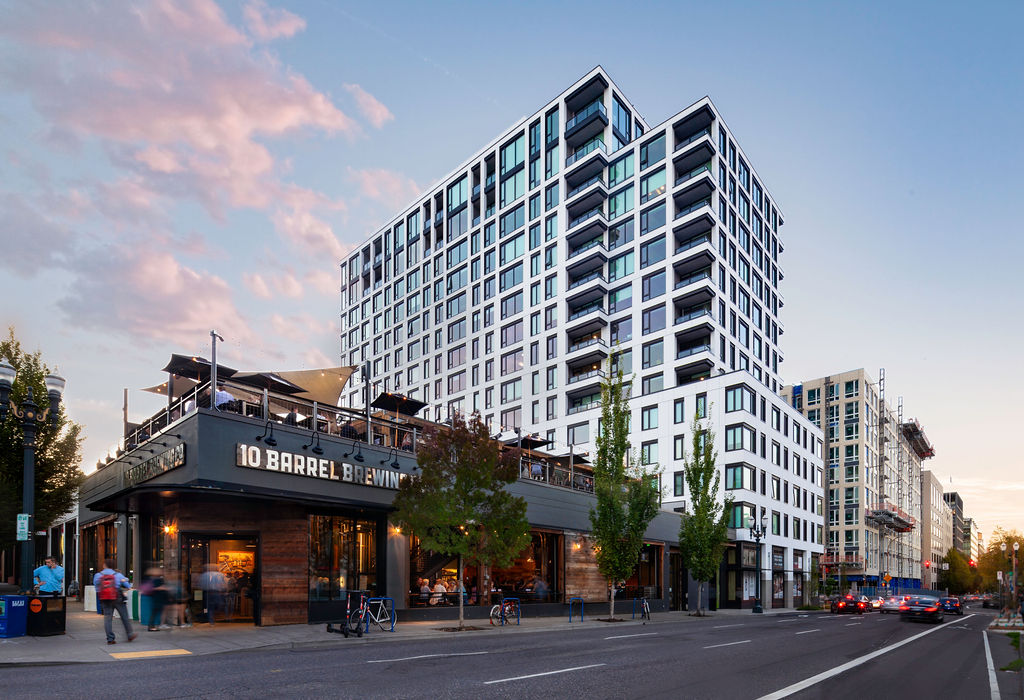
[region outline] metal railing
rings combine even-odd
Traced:
[[[589,371],[569,376],[566,384],[571,384],[586,380],[595,377],[604,377],[605,375],[604,371],[600,369],[594,369]]]
[[[711,348],[710,344],[704,344],[677,351],[676,359],[680,359],[704,352],[711,352]]]
[[[678,246],[675,250],[675,254],[681,253],[700,245],[711,242],[711,238],[710,234],[702,234],[686,241]]]
[[[568,287],[569,291],[597,279],[604,281],[604,277],[600,270],[597,270],[571,282]]]
[[[677,317],[675,320],[675,326],[704,316],[711,316],[711,310],[708,306],[704,308],[700,308]]]
[[[710,135],[710,128],[706,128],[681,142],[677,143],[673,151],[677,151],[699,139]]]
[[[600,182],[604,185],[603,179],[600,173],[591,177],[579,185],[570,190],[565,199],[568,200],[578,193],[586,189],[595,183]]]
[[[567,168],[579,160],[593,152],[599,150],[607,156],[607,151],[603,142],[598,140],[593,140],[579,150],[567,157],[565,167]]]
[[[711,205],[711,198],[707,197],[679,211],[675,214],[674,219],[678,219],[696,211],[702,207]]]
[[[571,229],[577,225],[597,215],[604,216],[602,208],[598,206],[571,220],[567,228]]]
[[[604,311],[603,307],[600,302],[595,302],[587,305],[569,316],[569,322],[573,321],[583,316],[591,313],[595,311]]]
[[[575,465],[565,466],[540,461],[524,460],[521,465],[519,479],[525,481],[537,481],[553,486],[591,493],[594,493],[593,473],[588,469],[581,469]]]
[[[581,246],[571,251],[566,259],[571,259],[576,256],[588,251],[596,247],[603,247],[603,233],[602,235],[597,236]]]
[[[711,274],[710,270],[702,270],[681,280],[674,285],[674,291],[702,280],[711,278]]]
[[[595,113],[599,113],[607,117],[607,111],[602,101],[599,99],[589,105],[582,110],[578,112],[570,119],[566,122],[565,129],[566,133],[570,130],[578,123]]]
[[[695,177],[704,172],[711,172],[710,160],[708,162],[684,174],[677,177],[674,184],[677,186]]]
[[[591,337],[574,343],[568,347],[567,352],[570,353],[595,345],[601,345],[607,347],[607,345],[603,339],[599,337]]]

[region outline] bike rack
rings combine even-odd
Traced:
[[[569,622],[572,623],[573,611],[573,607],[574,603],[578,602],[580,611],[580,621],[582,622],[584,619],[583,615],[584,605],[584,601],[582,597],[573,597],[569,599]]]
[[[642,599],[638,598],[632,598],[632,619],[636,618],[637,607]]]
[[[390,603],[390,610],[391,628],[389,631],[394,632],[396,619],[395,614],[395,604],[393,598],[385,597],[367,598],[367,605],[376,602],[386,602]],[[367,615],[365,625],[365,633],[369,633],[370,625],[369,615]]]
[[[506,602],[511,601],[515,601],[515,606],[517,621],[517,625],[521,625],[521,603],[519,598],[515,597],[504,597],[501,604],[502,606]],[[511,624],[505,622],[506,617],[502,614],[502,624]]]

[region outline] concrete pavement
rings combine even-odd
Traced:
[[[144,626],[132,620],[133,631],[138,635],[134,642],[128,643],[120,620],[113,620],[117,644],[106,645],[102,615],[84,611],[81,602],[68,602],[66,634],[47,637],[20,637],[0,640],[0,665],[38,665],[109,662],[130,659],[206,655],[242,650],[314,648],[404,640],[450,638],[457,635],[445,629],[456,626],[455,620],[402,622],[399,610],[395,632],[382,632],[374,626],[360,639],[327,633],[325,624],[306,624],[260,627],[247,623],[219,623],[214,626],[199,624],[192,627],[150,632]],[[486,620],[466,621],[480,629],[463,634],[482,635],[505,635],[532,632],[565,632],[597,626],[618,629],[641,625],[640,621],[631,619],[629,610],[617,610],[616,615],[625,619],[619,623],[598,622],[597,618],[608,614],[604,603],[586,607],[586,618],[581,623],[578,613],[570,624],[568,615],[556,617],[532,617],[527,606],[520,624],[500,628],[490,626]],[[700,622],[725,617],[754,616],[749,610],[720,610],[703,617],[692,616],[685,612],[655,612],[651,624],[686,621]],[[788,609],[772,609],[765,612],[767,616],[816,614]]]

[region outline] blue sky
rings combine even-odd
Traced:
[[[590,68],[601,63],[650,123],[658,123],[705,95],[712,97],[785,213],[783,376],[791,382],[858,367],[886,369],[888,397],[904,396],[905,415],[919,418],[939,453],[927,466],[965,496],[967,510],[988,533],[996,524],[1024,529],[1022,459],[1000,436],[1014,435],[1024,381],[1014,364],[1024,340],[1019,324],[1021,227],[1012,211],[1023,183],[1024,74],[1017,33],[1024,15],[1021,3],[644,3],[447,3],[243,2],[117,3],[34,6],[0,0],[0,115],[0,217],[5,253],[0,271],[5,323],[65,372],[71,416],[86,426],[85,467],[89,468],[119,436],[121,387],[139,388],[163,380],[158,370],[171,351],[208,353],[208,331],[215,326],[225,337],[226,361],[248,368],[299,369],[337,361],[337,259],[390,215],[518,119],[543,105]],[[133,414],[149,412],[155,400],[133,391]]]

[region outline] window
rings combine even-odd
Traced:
[[[522,399],[522,382],[521,377],[504,383],[500,387],[501,393],[501,403],[503,404]]]
[[[453,369],[466,363],[466,345],[461,345],[448,351],[448,368]]]
[[[508,347],[523,340],[523,321],[519,321],[505,326],[501,330],[501,347]]]
[[[611,324],[611,344],[629,342],[632,338],[632,317],[616,321]]]
[[[674,423],[677,424],[685,423],[687,419],[685,415],[685,400],[681,398],[674,401]]]
[[[523,264],[519,263],[501,272],[500,277],[500,290],[504,291],[522,283],[523,277]]]
[[[696,418],[701,419],[705,419],[707,416],[707,397],[706,393],[701,393],[696,396],[695,399],[696,404],[695,411]]]
[[[627,309],[631,307],[631,285],[628,284],[609,293],[609,306],[608,313],[614,313]]]
[[[558,205],[559,201],[559,185],[557,181],[553,184],[545,189],[545,211],[548,211]]]
[[[646,395],[658,392],[664,390],[664,380],[662,372],[657,374],[647,376],[642,379],[641,390],[642,394]]]
[[[685,436],[681,435],[677,435],[673,437],[673,460],[681,460],[685,459]]]
[[[590,442],[589,423],[581,423],[567,427],[567,445],[576,445]]]
[[[655,465],[659,463],[658,446],[658,441],[648,441],[641,444],[641,465]]]
[[[609,166],[609,179],[608,186],[612,187],[630,178],[634,175],[634,155],[630,153]]]
[[[665,158],[665,135],[661,134],[660,136],[642,145],[640,149],[640,167],[641,171]]]
[[[634,185],[629,185],[609,197],[608,206],[608,220],[610,221],[632,210],[634,205]]]
[[[525,194],[526,188],[526,174],[525,170],[521,170],[506,178],[501,181],[500,196],[500,206],[504,207]]]
[[[634,240],[634,217],[628,219],[619,221],[616,225],[609,228],[608,235],[608,249],[611,250],[619,246]]]
[[[666,169],[663,167],[657,171],[641,179],[641,191],[640,203],[642,204],[662,194],[666,191]]]
[[[845,397],[849,398],[858,396],[859,390],[859,380],[854,380],[845,382]]]
[[[664,202],[642,212],[640,218],[641,236],[660,227],[665,225],[666,219],[666,207]]]
[[[680,471],[676,471],[673,475],[673,497],[682,497],[684,494],[684,472]]]
[[[521,291],[503,298],[501,302],[501,318],[504,319],[522,312],[523,308],[523,300],[524,296],[522,291]]]
[[[631,251],[612,259],[609,263],[609,281],[613,281],[629,275],[634,272],[634,253]]]
[[[749,523],[756,520],[756,511],[755,506],[744,503],[734,503],[729,518],[728,527],[733,528],[747,528]]]
[[[642,282],[642,298],[644,302],[664,294],[666,290],[666,271],[662,271],[645,277]]]
[[[644,345],[642,349],[642,368],[647,369],[663,364],[663,349],[664,345],[662,339],[658,341]]]
[[[643,311],[642,316],[642,334],[646,335],[666,329],[666,313],[664,303],[657,306]]]
[[[613,95],[612,99],[613,109],[613,118],[612,125],[614,130],[617,131],[619,136],[624,142],[628,142],[631,138],[631,117],[630,113],[619,101],[617,97]]]
[[[755,414],[754,403],[754,394],[752,390],[742,385],[729,388],[726,391],[726,413],[743,410]]]
[[[525,138],[521,133],[517,138],[503,146],[500,151],[500,174],[503,175],[517,167],[523,164],[525,155]]]
[[[640,251],[640,263],[641,269],[665,259],[666,253],[666,244],[664,235],[659,237],[641,246]]]
[[[747,425],[733,425],[726,428],[726,451],[747,450],[745,451],[755,452],[755,431]]]
[[[523,369],[524,363],[524,353],[522,349],[501,355],[501,375],[503,376],[517,372]]]
[[[658,407],[656,406],[649,406],[641,408],[641,429],[644,430],[658,429]]]
[[[756,491],[755,482],[755,470],[753,466],[742,464],[736,465],[727,465],[725,470],[726,480],[726,490],[744,489],[752,491]]]
[[[525,221],[525,204],[520,204],[513,210],[501,216],[500,221],[500,236],[504,236],[513,232],[524,225]]]
[[[500,264],[503,265],[516,259],[524,254],[525,250],[525,233],[522,233],[502,243],[500,247]]]

